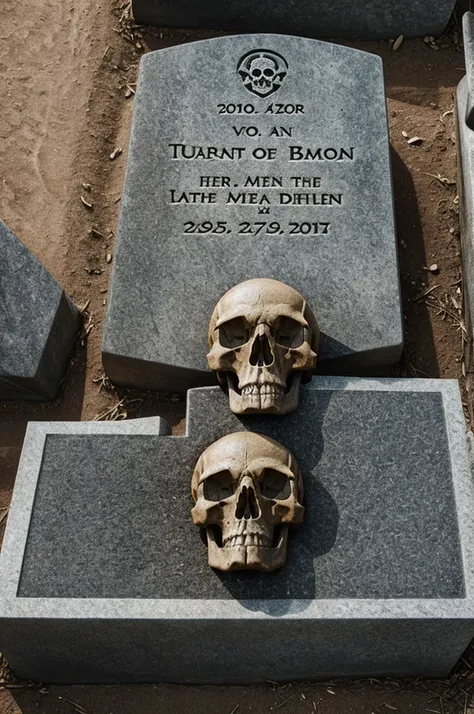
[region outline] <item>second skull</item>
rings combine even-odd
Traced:
[[[252,279],[239,284],[228,291],[219,301],[214,309],[209,328],[209,340],[210,350],[207,356],[209,368],[217,372],[220,382],[228,389],[230,410],[238,414],[267,413],[284,415],[298,408],[300,381],[309,381],[316,366],[319,343],[319,329],[315,315],[302,296],[293,288],[281,282],[271,279]]]

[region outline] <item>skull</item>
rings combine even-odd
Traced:
[[[252,60],[248,71],[254,88],[257,89],[271,87],[277,70],[276,64],[272,59],[264,57],[260,57]]]
[[[207,448],[197,461],[192,480],[192,493],[195,504],[191,512],[193,523],[204,529],[207,540],[209,566],[223,571],[238,570],[251,570],[270,571],[282,567],[286,560],[289,527],[302,522],[304,511],[303,502],[303,484],[298,465],[292,454],[279,443],[265,436],[250,432],[239,432],[225,436]]]
[[[267,413],[283,415],[293,411],[298,407],[301,380],[310,381],[316,365],[319,342],[319,329],[315,316],[303,298],[296,290],[281,282],[269,279],[252,279],[236,286],[227,292],[216,305],[209,326],[209,340],[210,350],[207,356],[209,368],[217,372],[219,380],[228,389],[230,410],[237,414]]]
[[[246,89],[260,97],[264,97],[268,96],[279,89],[287,75],[288,67],[288,63],[282,55],[270,50],[256,50],[248,53],[240,59],[237,71],[241,78]]]

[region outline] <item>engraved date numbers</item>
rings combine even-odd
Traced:
[[[216,222],[206,221],[200,223],[196,223],[192,221],[184,222],[184,233],[194,233],[205,234],[209,233],[214,234],[221,234],[231,232],[227,227],[227,221],[220,221]]]
[[[330,223],[324,222],[289,222],[286,226],[277,221],[241,221],[234,231],[231,227],[230,228],[227,221],[204,221],[200,222],[188,221],[183,224],[183,233],[188,234],[206,234],[217,235],[228,234],[234,232],[240,235],[250,235],[254,236],[263,235],[305,235],[310,236],[329,235]]]
[[[268,115],[301,115],[305,113],[304,104],[282,103],[273,102],[263,109],[263,114]],[[240,103],[221,103],[217,104],[218,114],[233,115],[246,115],[259,114],[260,112],[253,104],[249,103],[244,104]]]

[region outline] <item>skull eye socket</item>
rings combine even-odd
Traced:
[[[263,74],[267,77],[269,77],[273,76],[274,72],[271,68],[267,68],[263,70]]]
[[[237,317],[223,324],[219,328],[219,342],[223,347],[232,349],[241,346],[247,342],[250,336],[242,317]]]
[[[274,469],[266,468],[260,486],[262,495],[268,499],[286,500],[291,494],[291,487],[290,480],[286,474]]]
[[[229,470],[224,470],[208,477],[204,482],[204,496],[207,501],[219,501],[224,500],[232,496],[235,490],[234,487],[234,481],[232,475]]]
[[[261,76],[262,72],[259,68],[254,68],[251,73],[252,75],[253,76],[257,78]]]
[[[289,348],[296,348],[301,346],[305,340],[305,328],[301,324],[289,317],[284,316],[279,318],[278,323],[274,331],[274,340],[280,345]]]

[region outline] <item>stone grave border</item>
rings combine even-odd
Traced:
[[[261,625],[270,629],[276,638],[283,619],[304,625],[305,636],[314,641],[330,621],[340,637],[351,623],[375,628],[384,647],[396,651],[398,633],[401,645],[407,639],[406,628],[413,626],[415,647],[426,638],[427,647],[432,635],[442,643],[442,653],[430,652],[430,663],[420,674],[446,673],[446,662],[451,661],[453,667],[464,645],[468,645],[474,630],[474,491],[466,442],[466,431],[457,380],[410,379],[369,379],[321,377],[313,381],[312,388],[318,390],[393,391],[394,386],[401,392],[436,392],[442,395],[451,463],[466,595],[460,599],[402,599],[360,600],[352,599],[303,601],[294,600],[286,614],[277,616],[267,614],[269,601],[252,601],[252,611],[234,600],[193,600],[34,598],[17,597],[23,557],[41,464],[41,457],[48,434],[158,434],[174,438],[166,422],[159,418],[141,419],[118,423],[96,422],[70,423],[39,422],[28,425],[0,562],[0,621],[12,631],[33,621],[36,627],[55,628],[55,621],[72,620],[72,631],[83,621],[94,622],[115,641],[114,626],[121,622],[139,620],[147,623],[147,630],[160,641],[160,627],[189,623],[197,637],[207,621],[261,621]],[[192,407],[190,403],[187,412],[187,436]],[[386,661],[379,664],[382,671],[391,657],[388,651]],[[259,611],[258,602],[266,605],[266,612]],[[288,601],[270,601],[273,607],[279,603]],[[423,626],[417,634],[417,625]]]
[[[474,402],[472,395],[474,380],[472,369],[474,358],[473,344],[474,336],[474,290],[470,282],[474,266],[474,106],[474,13],[466,12],[463,17],[463,32],[466,66],[466,74],[458,84],[454,104],[456,120],[457,176],[457,185],[459,197],[459,209],[462,269],[464,278],[463,293],[467,334],[466,355],[466,378],[469,386],[468,403],[471,419],[474,417]]]

